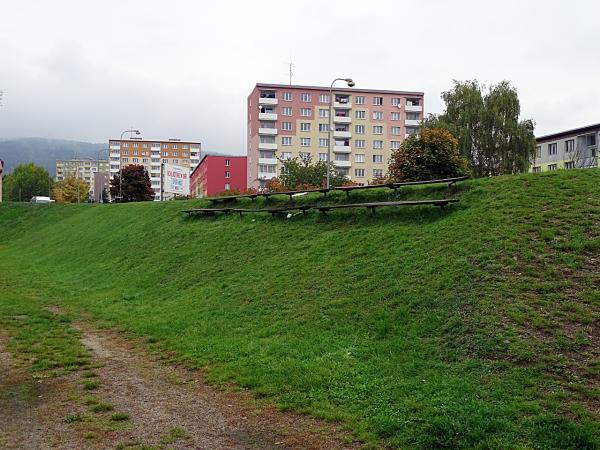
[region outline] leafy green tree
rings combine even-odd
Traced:
[[[391,156],[388,174],[388,181],[395,182],[416,181],[447,178],[466,175],[469,173],[469,161],[458,152],[458,141],[448,130],[439,128],[435,129],[427,128],[422,128],[419,134],[412,135],[403,141],[399,149],[394,151]]]
[[[118,202],[133,202],[154,200],[154,190],[152,189],[149,176],[143,165],[128,165],[122,169],[120,173],[115,174],[110,183],[110,195]]]
[[[535,124],[533,120],[519,120],[520,112],[520,104],[517,92],[506,80],[497,85],[491,86],[486,92],[486,86],[478,84],[477,80],[461,82],[455,80],[453,89],[442,93],[442,98],[447,106],[445,112],[439,115],[431,115],[423,121],[423,126],[429,128],[445,128],[458,138],[460,153],[470,161],[473,172],[476,177],[524,172],[528,170],[531,161],[535,154],[535,141],[534,130]]]
[[[19,164],[12,172],[4,177],[3,192],[4,199],[8,201],[28,201],[35,196],[49,196],[53,185],[53,182],[48,172],[44,168],[33,163]]]
[[[82,203],[88,201],[89,188],[88,184],[83,180],[73,177],[69,177],[64,180],[56,183],[53,191],[54,199],[59,203]]]
[[[104,187],[101,194],[101,199],[102,203],[109,203],[110,199],[109,200],[109,195],[108,190]]]
[[[286,189],[291,190],[325,187],[327,174],[327,163],[323,161],[318,161],[313,164],[311,158],[302,159],[296,158],[292,158],[287,160],[281,160],[282,168],[280,179],[281,183]],[[331,167],[330,176],[330,186],[342,186],[347,180],[345,175],[337,173],[333,167]]]

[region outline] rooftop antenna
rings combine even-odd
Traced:
[[[289,84],[291,87],[292,83],[292,76],[294,75],[293,70],[294,66],[292,61],[290,59],[289,66]]]

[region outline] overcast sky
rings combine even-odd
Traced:
[[[600,1],[511,0],[481,1],[461,0],[321,1],[79,0],[5,0],[0,8],[0,90],[5,91],[0,114],[0,138],[37,136],[103,142],[132,125],[140,129],[146,138],[178,138],[202,141],[205,150],[245,154],[246,98],[256,82],[288,83],[288,61],[294,61],[294,84],[328,85],[334,77],[354,77],[357,87],[424,91],[426,113],[442,111],[441,92],[450,88],[453,80],[477,79],[488,85],[507,79],[519,90],[522,116],[537,121],[536,135],[600,122]]]

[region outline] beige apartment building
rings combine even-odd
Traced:
[[[55,168],[55,181],[62,181],[70,177],[76,178],[84,181],[88,184],[91,198],[95,198],[96,196],[94,180],[94,175],[98,173],[109,173],[109,162],[106,160],[101,160],[89,158],[76,158],[68,160],[57,160]]]
[[[248,187],[263,188],[269,180],[281,174],[281,161],[295,157],[326,161],[328,149],[330,104],[331,99],[332,142],[330,159],[337,172],[345,174],[347,178],[360,184],[367,184],[386,175],[390,156],[406,137],[417,132],[423,117],[425,95],[421,92],[343,88],[334,88],[330,100],[330,89],[325,87],[266,84],[258,83],[248,97],[247,112]]]
[[[111,178],[127,165],[143,165],[148,172],[155,195],[155,200],[161,200],[162,181],[161,174],[161,164],[170,164],[187,168],[190,174],[200,162],[201,142],[182,141],[178,139],[158,140],[148,140],[140,138],[131,138],[129,139],[109,139],[110,174]],[[169,194],[164,194],[163,199],[171,198]]]

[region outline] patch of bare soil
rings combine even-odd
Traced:
[[[159,355],[148,354],[145,343],[138,340],[127,340],[116,331],[92,329],[89,325],[78,324],[83,334],[81,342],[92,352],[93,371],[73,373],[57,377],[34,379],[29,373],[12,365],[10,356],[5,350],[0,335],[0,449],[106,449],[110,448],[133,449],[149,448],[198,449],[330,449],[359,448],[360,444],[352,441],[340,426],[299,414],[282,412],[271,406],[258,405],[247,393],[222,391],[203,383],[202,372],[166,363]],[[109,410],[93,410],[94,404],[109,405]],[[87,391],[82,385],[91,381],[98,386]],[[125,416],[123,421],[110,420],[116,412]]]

